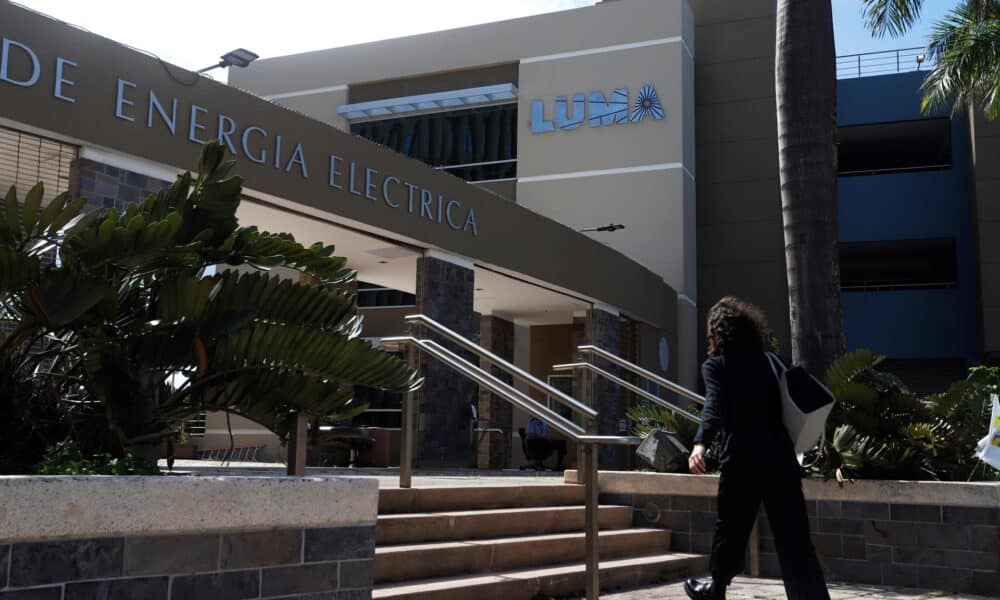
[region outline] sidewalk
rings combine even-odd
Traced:
[[[829,588],[832,600],[877,599],[910,600],[939,599],[966,600],[987,600],[986,596],[956,595],[942,592],[860,585],[840,584],[830,584]],[[779,580],[745,578],[741,577],[736,579],[727,593],[727,600],[782,600],[786,598],[782,584]],[[681,583],[673,583],[668,585],[652,586],[619,593],[602,594],[601,600],[688,600]]]

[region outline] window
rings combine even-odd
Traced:
[[[401,153],[447,171],[467,181],[484,181],[516,177],[516,104],[506,104],[479,108],[352,124],[351,132]]]
[[[363,308],[408,307],[416,306],[415,295],[389,288],[381,287],[373,284],[362,282],[358,282],[358,307]]]
[[[190,438],[196,438],[205,437],[206,431],[206,413],[203,411],[185,422],[183,426],[184,434]]]
[[[401,411],[402,394],[389,392],[361,386],[354,386],[354,402],[369,404],[368,409],[352,418],[349,425],[356,426],[399,428],[401,424],[402,409]]]
[[[0,195],[5,195],[12,185],[17,187],[19,199],[23,201],[26,193],[40,180],[44,186],[43,204],[45,205],[58,194],[70,189],[70,170],[77,153],[76,147],[26,133],[0,127]]]
[[[951,120],[946,118],[843,127],[838,129],[838,167],[840,176],[850,176],[921,170],[947,169],[951,167]]]
[[[841,291],[863,291],[901,289],[937,289],[957,286],[955,238],[849,243],[840,245]]]
[[[547,378],[548,385],[558,390],[571,397],[573,393],[572,389],[573,379],[573,375],[549,375]],[[551,396],[548,399],[548,408],[567,419],[573,422],[573,410],[555,398]]]

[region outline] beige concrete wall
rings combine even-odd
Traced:
[[[504,64],[500,64],[461,70],[427,74],[423,73],[410,77],[369,82],[352,85],[350,89],[350,102],[355,103],[390,98],[509,83],[518,84],[518,65],[514,62]]]
[[[229,81],[234,85],[261,95],[267,95],[339,85],[412,78],[415,74],[433,74],[515,62],[525,58],[683,36],[682,0],[622,0],[583,8],[469,27],[256,61],[247,69],[233,70]]]
[[[650,269],[691,301],[697,299],[694,185],[683,177],[695,177],[694,60],[694,16],[686,0],[621,0],[580,9],[260,61],[230,77],[233,84],[267,96],[349,85],[349,94],[339,91],[277,100],[329,123],[338,100],[354,102],[510,81],[519,86],[518,182],[497,184],[513,193],[499,192],[532,210],[576,228],[622,221],[628,230],[596,237]],[[629,88],[632,102],[643,84],[655,85],[667,115],[664,120],[595,127],[582,126],[574,130],[532,135],[530,128],[531,101],[544,100],[550,120],[556,96]],[[695,359],[694,340],[683,340],[677,347],[688,352],[684,372]],[[585,171],[611,171],[624,168],[626,175],[573,175]],[[693,322],[685,324],[685,332],[698,329]]]
[[[702,122],[696,118],[696,83],[702,75],[695,65],[696,14],[686,0],[622,0],[581,9],[255,62],[252,68],[233,74],[232,83],[261,94],[284,93],[349,84],[351,103],[510,80],[519,87],[518,180],[512,195],[517,203],[574,228],[623,222],[627,230],[594,237],[649,268],[687,300],[678,303],[676,318],[680,338],[673,348],[682,382],[693,386],[697,379],[698,312],[690,306],[699,299],[695,183],[697,168],[695,135]],[[628,87],[633,101],[642,84],[654,84],[668,116],[662,120],[531,134],[531,101],[544,100],[547,119],[552,119],[556,96]],[[295,109],[329,120],[331,92],[317,106],[297,96]],[[724,11],[719,5],[706,8],[719,14],[707,18],[744,18],[746,10]],[[742,47],[740,41],[715,39],[717,44]],[[519,62],[516,74],[509,68]]]
[[[991,122],[986,120],[980,111],[976,110],[973,117],[974,166],[975,188],[975,215],[977,219],[980,271],[982,320],[984,352],[991,361],[1000,361],[1000,120]]]
[[[349,477],[312,477],[308,478],[248,477],[228,474],[224,477],[121,477],[89,476],[33,477],[28,476],[0,477],[0,531],[5,543],[43,540],[108,538],[133,535],[161,535],[200,534],[222,531],[270,530],[293,527],[317,528],[374,523],[377,517],[378,481],[373,478]],[[104,548],[91,554],[99,557]]]
[[[294,96],[273,98],[272,101],[280,105],[331,125],[345,131],[349,131],[349,123],[336,112],[338,107],[348,102],[349,89],[345,88],[328,91],[304,93]]]
[[[517,183],[515,179],[507,179],[488,182],[476,183],[475,185],[489,190],[510,201],[516,201],[516,195]]]
[[[679,42],[521,64],[518,106],[518,179],[593,170],[601,170],[664,163],[679,163],[683,162],[683,114],[684,92],[683,77],[685,53]],[[545,101],[545,119],[553,120],[553,98],[598,90],[609,96],[616,87],[627,87],[631,90],[630,104],[634,102],[640,87],[646,83],[654,85],[666,111],[666,118],[658,121],[647,118],[639,122],[591,127],[585,124],[575,129],[533,134],[531,130],[531,106],[534,99]]]
[[[233,435],[233,447],[264,446],[257,454],[257,460],[261,462],[282,462],[285,458],[286,450],[277,436],[259,424],[243,417],[230,414],[229,419]],[[202,438],[195,438],[191,441],[196,444],[199,450],[230,448],[229,426],[227,426],[226,414],[222,412],[208,412],[206,416],[206,435]]]
[[[736,3],[725,0],[690,0],[695,14],[695,86],[697,190],[698,322],[702,325],[708,308],[722,295],[739,295],[759,305],[767,314],[785,350],[790,349],[790,339],[778,173],[774,67],[775,3],[771,0],[746,0]],[[699,346],[703,355],[705,345],[699,330]]]
[[[536,211],[577,229],[589,226],[622,223],[627,229],[614,232],[600,232],[589,234],[594,238],[633,258],[668,281],[674,281],[680,293],[686,282],[689,291],[694,287],[695,277],[693,260],[685,261],[685,248],[692,245],[686,238],[694,232],[693,223],[685,223],[683,185],[687,175],[678,169],[574,178],[552,181],[518,182],[518,202]],[[608,281],[608,285],[628,285],[628,281]]]

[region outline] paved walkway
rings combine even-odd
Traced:
[[[901,589],[872,586],[840,584],[830,584],[829,588],[832,600],[879,599],[906,600],[944,599],[965,600],[988,600],[984,597],[968,595],[955,595],[942,592],[931,592],[924,590]],[[786,598],[781,581],[765,579],[737,578],[727,594],[727,600],[782,600]],[[667,585],[651,586],[620,593],[602,594],[602,600],[688,600],[681,583]]]

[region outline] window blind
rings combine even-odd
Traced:
[[[40,180],[44,185],[43,204],[47,204],[58,194],[69,190],[71,166],[77,155],[77,147],[38,136],[6,128],[0,127],[0,197],[5,196],[11,185],[16,186],[19,199],[23,201],[25,194]]]

